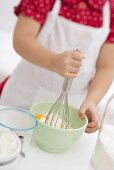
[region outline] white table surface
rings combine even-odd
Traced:
[[[91,157],[95,144],[97,136],[97,133],[90,134],[86,134],[86,132],[79,140],[75,142],[75,143],[70,149],[63,153],[57,154],[47,153],[49,152],[44,151],[38,147],[33,137],[32,140],[28,149],[26,153],[26,158],[23,158],[23,159],[19,164],[16,170],[35,170],[36,168],[39,170],[88,170]],[[3,106],[0,106],[0,108],[3,108]]]
[[[28,150],[26,154],[26,158],[24,159],[23,160],[18,167],[17,170],[35,170],[36,168],[40,170],[88,170],[91,156],[93,150],[95,145],[96,135],[97,137],[96,133],[91,135],[84,134],[81,139],[74,144],[69,150],[65,152],[60,154],[56,154],[48,153],[42,150],[38,147],[34,141],[32,141]]]

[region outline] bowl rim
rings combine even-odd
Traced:
[[[52,129],[55,129],[61,131],[66,131],[64,132],[69,131],[67,132],[71,131],[69,132],[73,131],[77,131],[83,129],[87,126],[88,122],[88,119],[86,115],[85,115],[84,119],[86,120],[85,124],[81,127],[80,128],[72,129],[65,129],[54,127],[51,126],[44,123],[43,123],[37,119],[37,122],[38,120],[39,124],[43,124],[42,125]],[[54,103],[54,101],[48,101],[50,102],[44,101],[43,102],[39,102],[32,105],[30,109],[30,110],[34,116],[33,110],[32,112],[33,107],[34,107],[39,104],[48,103]],[[77,110],[79,110],[74,107],[70,105],[69,104],[70,107],[75,109]]]
[[[0,112],[3,111],[10,111],[10,110],[22,112],[25,114],[30,115],[34,120],[35,121],[34,126],[33,126],[29,128],[15,128],[8,126],[0,121],[0,126],[7,128],[14,131],[28,131],[34,129],[38,124],[38,122],[35,116],[29,111],[21,108],[13,107],[3,107],[5,108],[0,108]]]

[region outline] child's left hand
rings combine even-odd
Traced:
[[[99,119],[97,115],[97,108],[95,102],[91,100],[85,100],[81,106],[80,109],[80,113],[79,114],[81,118],[84,118],[85,114],[87,116],[88,120],[88,124],[86,128],[86,132],[88,133],[92,133],[98,130],[99,128]]]

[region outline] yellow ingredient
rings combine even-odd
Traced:
[[[36,117],[39,121],[42,117],[45,117],[44,114],[37,114]]]

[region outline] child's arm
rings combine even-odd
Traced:
[[[88,95],[87,96],[81,107],[80,111],[80,115],[82,115],[82,118],[85,113],[86,112],[89,118],[90,123],[89,123],[87,128],[86,131],[90,133],[91,132],[96,131],[98,128],[98,119],[96,115],[97,111],[96,112],[96,107],[97,105],[101,100],[102,99],[109,88],[113,80],[114,76],[114,44],[104,44],[104,45],[101,50],[99,58],[97,64],[97,70],[95,75],[89,87]]]
[[[31,63],[44,68],[46,69],[57,73],[64,77],[75,77],[79,70],[79,68],[81,65],[82,60],[84,57],[82,53],[74,51],[67,51],[60,54],[56,54],[56,53],[51,51],[43,46],[42,44],[38,42],[37,37],[40,31],[40,24],[38,23],[34,20],[30,18],[24,16],[20,16],[18,22],[17,22],[14,34],[14,47],[17,52],[18,53],[25,59]],[[50,25],[51,27],[51,22]]]

